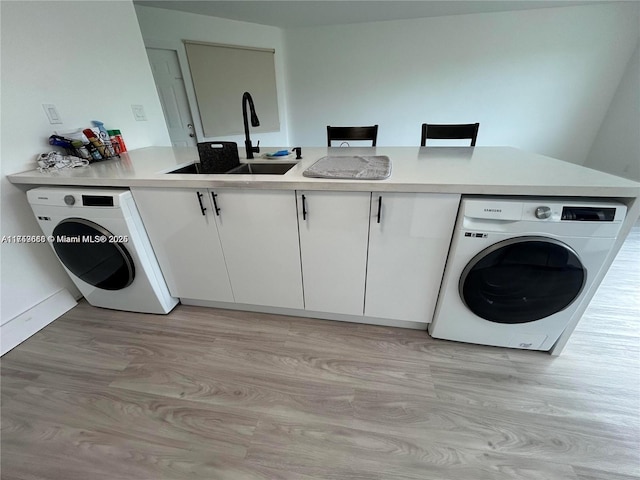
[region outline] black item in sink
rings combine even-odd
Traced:
[[[200,159],[200,173],[209,174],[215,174],[224,173],[240,165],[238,152],[237,143],[233,142],[202,142],[197,144],[198,151]]]

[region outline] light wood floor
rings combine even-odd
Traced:
[[[640,264],[640,230],[634,230],[562,356],[434,340],[419,331],[182,306],[167,316],[131,314],[80,305],[2,358],[2,480],[302,479],[541,480],[627,480],[640,478]]]

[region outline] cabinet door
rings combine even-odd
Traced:
[[[452,194],[384,193],[373,192],[371,202],[371,218],[367,276],[365,311],[366,316],[427,323],[431,321],[442,277],[459,204],[460,196]]]
[[[356,315],[363,315],[368,233],[371,194],[367,192],[343,192],[305,191],[298,193],[298,219],[299,223],[305,306],[306,310]]]
[[[210,190],[210,195],[215,195],[215,202],[218,209],[216,219],[235,300],[240,303],[302,309],[303,305],[302,282],[295,191],[223,189]]]
[[[132,192],[163,274],[172,295],[179,298],[230,302],[234,301],[215,221],[209,194],[207,190],[183,189],[132,188]]]

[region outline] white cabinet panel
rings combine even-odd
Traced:
[[[302,281],[295,192],[289,191],[232,189],[215,189],[210,192],[216,195],[216,203],[219,209],[216,221],[236,302],[250,304],[303,309]]]
[[[297,193],[298,201],[298,216],[304,288],[305,307],[307,310],[357,315],[363,314],[367,251],[368,231],[371,193],[367,192],[344,192],[304,191]]]
[[[431,321],[441,281],[460,198],[458,194],[382,193],[373,192],[371,200],[371,217],[365,307],[365,316],[376,317],[427,323]]]
[[[181,189],[132,188],[132,193],[141,215],[155,253],[171,294],[176,297],[202,300],[230,302],[234,300],[214,217],[210,196],[207,190]],[[206,210],[202,211],[199,201]]]

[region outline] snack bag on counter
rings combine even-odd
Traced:
[[[41,173],[68,168],[83,167],[89,164],[88,160],[69,155],[62,155],[61,153],[54,151],[38,154],[36,160],[38,165],[38,169]]]
[[[111,141],[118,153],[122,153],[127,151],[127,149],[120,130],[115,129],[113,130],[109,130],[107,131]]]

